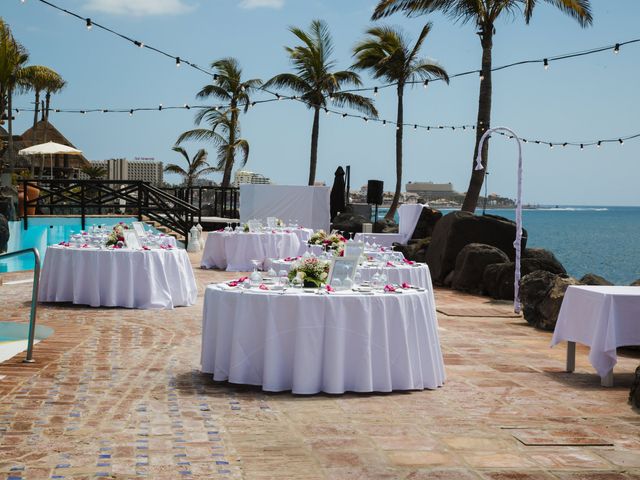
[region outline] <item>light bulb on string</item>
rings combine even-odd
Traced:
[[[567,146],[569,144],[566,142],[562,144],[562,146],[563,148]]]
[[[580,144],[580,149],[583,150],[584,150],[584,145],[582,144]]]
[[[383,126],[386,126],[387,121],[385,120],[383,120],[382,123]]]
[[[325,107],[325,112],[328,117],[330,115],[330,111],[326,108]]]
[[[418,129],[417,128],[417,124],[414,124],[414,130]]]
[[[423,84],[424,88],[427,89],[429,83],[429,79],[425,79],[424,83]]]
[[[191,108],[188,104],[184,104],[184,108],[188,110]]]
[[[92,22],[90,18],[86,18],[86,26],[87,30],[91,30],[92,28]]]
[[[543,65],[545,70],[548,70],[549,66],[548,58],[547,60],[546,57],[543,61]]]
[[[134,112],[132,108],[129,112],[129,116],[132,117]]]
[[[620,51],[620,44],[618,43],[616,43],[614,47],[614,51],[613,49],[614,54],[618,54]]]
[[[550,150],[551,149],[555,148],[554,147],[553,143],[549,143]]]
[[[181,66],[181,61],[180,57],[176,57],[176,66],[177,68]]]
[[[600,148],[601,146],[601,141],[598,141],[597,144],[597,148]]]
[[[378,94],[378,90],[379,90],[377,86],[373,88],[375,89],[374,90],[373,92],[374,96],[377,96]]]
[[[363,118],[366,124],[367,122],[368,124],[368,118],[367,117],[363,117]]]
[[[619,138],[621,139],[618,139],[618,143],[619,142],[621,146],[625,144],[624,143],[623,139]]]
[[[485,77],[484,76],[483,72],[481,71],[479,71],[479,77],[480,81],[483,81]]]
[[[346,118],[348,114],[347,113],[343,113],[342,116],[343,120],[344,119]]]
[[[144,47],[144,43],[140,41],[135,40],[134,43],[137,47],[142,48]]]
[[[160,103],[158,109],[160,111],[162,111],[163,107],[162,103],[161,105]]]

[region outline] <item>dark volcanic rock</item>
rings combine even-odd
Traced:
[[[410,241],[409,245],[396,245],[395,248],[396,251],[402,252],[407,259],[412,261],[424,263],[426,261],[426,257],[430,242],[432,238],[427,238],[414,241]]]
[[[442,213],[438,210],[424,207],[422,211],[415,228],[412,239],[420,239],[430,237],[432,236],[433,230],[436,224],[442,217]]]
[[[3,253],[7,251],[8,242],[10,234],[9,229],[7,218],[4,215],[0,214],[0,253]]]
[[[520,284],[521,289],[520,291],[524,317],[529,324],[539,329],[552,331],[555,326],[565,292],[568,286],[573,285],[579,285],[579,282],[573,278],[544,271],[539,270],[522,277]]]
[[[454,271],[457,254],[467,245],[471,243],[479,243],[493,246],[505,252],[510,259],[515,258],[515,250],[513,245],[516,234],[515,223],[504,218],[490,215],[476,216],[467,212],[456,211],[448,214],[441,218],[436,224],[433,232],[431,244],[427,253],[427,259],[434,282],[441,284],[450,272]],[[522,247],[526,246],[527,234],[524,230],[522,240]]]
[[[567,273],[564,267],[551,251],[540,248],[528,248],[523,250],[522,255],[522,259],[525,259],[531,271],[542,270],[558,274],[565,274]]]
[[[635,408],[640,409],[640,366],[637,366],[635,373],[635,377],[633,382],[631,388],[629,396],[629,401]]]
[[[455,268],[452,280],[452,288],[458,290],[476,293],[481,293],[483,289],[482,279],[485,268],[489,265],[499,263],[506,263],[509,259],[507,255],[498,248],[488,245],[473,243],[465,246],[457,256]]]
[[[613,284],[604,278],[598,275],[591,273],[587,273],[579,280],[581,284],[587,285],[604,286],[612,286]]]
[[[373,224],[373,229],[374,233],[398,233],[398,226],[393,220],[381,219]]]
[[[362,232],[362,223],[371,223],[363,216],[347,212],[343,212],[336,216],[332,224],[332,229],[342,231],[355,233]]]
[[[631,286],[640,286],[640,279],[638,279],[636,280],[629,285]]]

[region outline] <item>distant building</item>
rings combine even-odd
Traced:
[[[453,189],[452,183],[444,183],[440,184],[431,182],[410,182],[406,184],[406,192],[418,195],[420,197],[426,200],[445,199],[452,199],[460,196],[460,194]]]
[[[272,184],[273,182],[267,177],[261,174],[244,170],[240,170],[235,173],[234,182],[233,180],[232,186],[237,187],[241,184]]]
[[[164,181],[163,175],[164,169],[163,163],[152,158],[137,158],[132,161],[123,158],[91,162],[91,166],[103,167],[107,171],[106,180],[135,180],[148,182],[154,185],[161,185]],[[80,178],[88,178],[85,174],[80,173]]]

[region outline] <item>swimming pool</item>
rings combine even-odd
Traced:
[[[47,245],[52,245],[69,239],[72,232],[81,232],[81,217],[39,217],[29,217],[28,229],[24,230],[22,221],[9,222],[10,237],[8,244],[8,252],[31,248],[37,248],[43,261]],[[33,255],[24,255],[19,257],[0,261],[0,273],[34,269]],[[129,224],[137,219],[133,217],[112,217],[96,216],[94,217],[86,217],[85,227],[88,228],[93,225],[113,226],[121,221]]]
[[[26,350],[28,343],[28,331],[29,325],[26,323],[0,322],[0,363]],[[50,336],[53,332],[52,328],[42,325],[36,325],[34,338],[36,343]]]

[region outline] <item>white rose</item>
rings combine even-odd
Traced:
[[[328,274],[325,272],[323,272],[320,276],[321,279],[323,280],[327,278]]]
[[[305,276],[306,276],[304,272],[301,271],[297,272],[297,273],[296,277],[301,280],[304,280]]]

